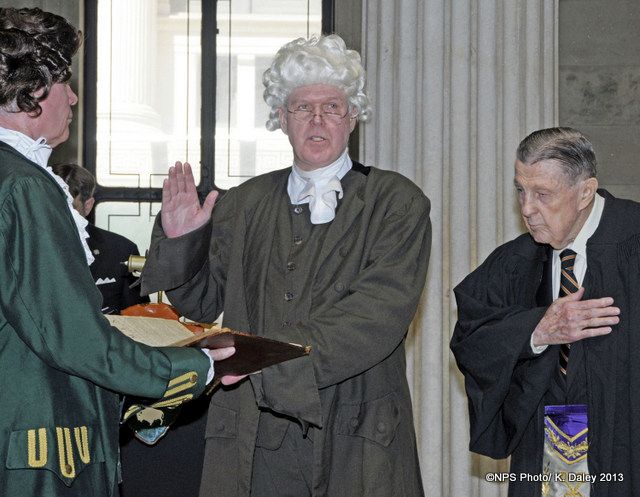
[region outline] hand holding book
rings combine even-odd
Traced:
[[[310,354],[310,347],[287,343],[237,331],[226,328],[212,327],[201,333],[195,334],[186,329],[179,321],[157,318],[107,315],[112,325],[134,340],[154,346],[193,346],[202,348],[217,349],[228,347],[235,347],[236,353],[227,358],[215,362],[215,379],[229,375],[238,376],[254,373],[272,365],[306,355]]]
[[[269,366],[309,354],[310,348],[269,339],[232,330],[228,328],[212,327],[201,333],[193,333],[177,320],[150,317],[106,315],[112,325],[134,340],[153,346],[191,346],[210,350],[209,354],[214,360],[215,376],[209,387],[209,392],[220,384],[229,385],[241,380],[248,374],[255,373]],[[164,406],[161,401],[148,404],[139,400],[129,399],[129,406],[125,410],[124,419],[134,431],[137,438],[149,445],[155,444],[167,431],[170,424],[178,415],[179,409]]]

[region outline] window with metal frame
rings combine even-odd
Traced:
[[[270,132],[264,127],[269,110],[262,100],[262,74],[280,45],[292,39],[333,31],[333,0],[120,0],[85,0],[84,117],[83,163],[97,178],[95,224],[133,239],[142,251],[147,248],[151,229],[160,202],[162,182],[170,165],[178,160],[191,162],[200,196],[204,196],[212,189],[227,189],[255,175],[290,165],[292,160],[290,146],[281,131]]]

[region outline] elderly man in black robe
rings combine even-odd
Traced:
[[[640,478],[637,471],[640,451],[636,442],[640,428],[640,368],[634,367],[634,359],[640,352],[640,341],[636,329],[640,324],[640,203],[616,198],[597,187],[595,154],[589,141],[580,132],[566,127],[535,131],[519,144],[515,169],[515,185],[527,233],[497,248],[483,263],[454,289],[460,314],[450,345],[464,377],[469,406],[472,451],[495,458],[511,457],[509,496],[569,495],[599,497],[640,495]]]

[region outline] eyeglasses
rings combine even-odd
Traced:
[[[336,125],[341,124],[344,118],[349,114],[349,110],[343,113],[340,110],[336,104],[321,104],[322,111],[316,113],[313,105],[303,104],[292,110],[287,109],[288,113],[292,114],[294,119],[299,122],[306,123],[311,122],[315,116],[321,117],[325,124]],[[350,119],[354,119],[358,116],[350,116]]]

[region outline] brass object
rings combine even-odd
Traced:
[[[130,255],[128,261],[126,262],[127,270],[132,273],[142,271],[143,268],[146,261],[146,257],[139,255]]]

